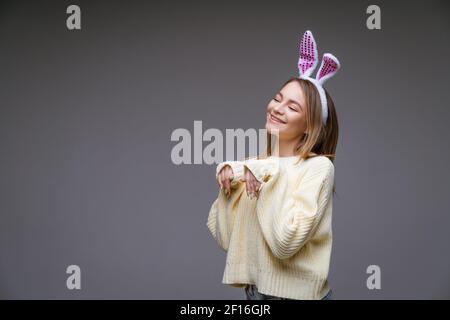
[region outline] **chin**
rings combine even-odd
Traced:
[[[272,134],[274,130],[278,130],[278,134],[281,131],[280,128],[275,125],[271,124],[273,123],[267,122],[265,127],[268,133]]]

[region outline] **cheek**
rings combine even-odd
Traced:
[[[306,124],[305,120],[302,114],[300,113],[297,113],[293,114],[289,114],[288,118],[289,130],[291,132],[294,134],[299,134],[304,131]]]

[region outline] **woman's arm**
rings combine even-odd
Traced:
[[[229,165],[233,171],[233,177],[231,180],[231,192],[228,198],[225,192],[225,188],[220,190],[217,198],[213,203],[210,209],[207,222],[207,226],[210,232],[224,251],[228,250],[229,243],[235,219],[236,211],[235,209],[241,197],[240,196],[243,190],[243,185],[240,180],[243,175],[243,171],[244,169],[242,161],[226,161],[219,164],[216,169],[216,179],[218,179],[220,171],[226,166]]]
[[[244,172],[245,168],[249,169],[256,178],[265,181],[276,172],[278,163],[269,159],[259,160],[255,158],[251,158],[244,161],[226,161],[219,164],[216,169],[216,179],[219,179],[219,174],[224,167],[228,165],[232,168],[233,174],[231,181],[231,191],[229,199],[223,189],[220,190],[217,198],[213,203],[210,209],[207,222],[207,226],[210,232],[221,248],[226,252],[228,249],[232,231],[236,215],[236,209],[243,193],[246,189],[246,184],[241,181],[244,176]]]
[[[263,235],[274,256],[280,259],[286,259],[293,256],[307,241],[320,220],[329,201],[332,196],[332,188],[334,180],[334,165],[328,158],[320,157],[312,159],[310,164],[295,190],[285,190],[283,186],[277,183],[281,174],[280,170],[272,171],[272,175],[265,177],[267,181],[263,181],[261,173],[258,177],[258,170],[261,170],[261,166],[256,164],[248,169],[255,171],[255,175],[262,184],[257,204],[257,214]]]

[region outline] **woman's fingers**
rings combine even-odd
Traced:
[[[261,183],[252,175],[253,187],[255,197],[258,198],[259,194],[259,187]]]
[[[245,176],[246,184],[246,188],[248,196],[251,198],[255,197],[258,198],[259,194],[259,188],[261,184],[251,172],[250,170],[246,170]]]
[[[230,193],[231,186],[230,185],[230,181],[228,175],[224,176],[226,177],[224,181],[224,184],[227,197],[229,197]]]
[[[231,193],[231,180],[233,177],[233,172],[231,168],[232,167],[226,166],[220,170],[218,177],[219,183],[219,184],[222,190],[224,190],[227,197],[229,198],[229,197]]]
[[[222,170],[221,175],[221,179],[222,187],[225,192],[226,195],[228,195],[227,184],[227,180],[225,170]]]
[[[249,171],[246,167],[245,169],[245,173],[244,174],[246,186],[246,192],[248,197],[250,197],[250,187],[251,181],[249,179]]]
[[[232,195],[231,194],[231,182],[233,178],[233,169],[232,171],[231,167],[227,167],[227,181],[228,189],[227,187],[228,192],[228,196]]]
[[[221,170],[217,176],[217,181],[220,188],[221,190],[223,187],[222,183],[222,179],[221,175],[222,171]]]
[[[251,172],[249,170],[247,173],[247,177],[248,191],[250,198],[252,198],[256,196],[255,193],[255,183],[254,178]]]
[[[224,179],[224,172],[222,169],[219,174],[219,182],[220,180],[221,189],[225,188],[224,187],[223,181]]]
[[[257,198],[255,197],[257,197],[257,193],[256,182],[255,178],[252,178],[252,193],[253,197]]]
[[[256,183],[256,196],[258,199],[259,195],[260,189],[261,184],[258,180]]]

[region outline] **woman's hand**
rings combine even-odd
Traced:
[[[256,198],[260,197],[259,196],[259,192],[261,184],[247,167],[245,167],[244,172],[244,176],[242,180],[246,183],[246,187],[247,195],[251,198],[255,197]]]
[[[231,180],[234,178],[233,171],[230,165],[225,165],[220,171],[218,175],[217,181],[221,189],[225,189],[225,191],[227,198],[229,198],[231,191]]]

